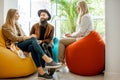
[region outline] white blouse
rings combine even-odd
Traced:
[[[88,35],[90,32],[91,31],[93,30],[93,23],[90,15],[88,14],[84,14],[86,15],[82,16],[81,20],[81,24],[80,22],[76,28],[76,31],[70,35],[73,36],[71,37],[78,38],[83,37]],[[79,17],[79,19],[80,19],[80,18]]]

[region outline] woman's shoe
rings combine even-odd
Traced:
[[[45,68],[57,68],[61,66],[62,65],[55,63],[57,62],[51,61],[50,63],[46,63]]]

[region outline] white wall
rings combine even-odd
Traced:
[[[13,1],[9,0],[4,0],[4,20],[6,18],[7,12],[10,8],[17,9],[18,7],[18,0],[11,0]]]
[[[0,0],[0,28],[3,23],[4,17],[4,15],[3,17],[4,11],[4,0]]]
[[[11,0],[13,1],[9,0],[0,0],[0,26],[4,23],[7,13],[7,12],[10,8],[14,8],[17,9],[18,7],[18,0]]]
[[[106,14],[105,12],[106,16],[106,56],[105,54],[106,58],[106,62],[105,66],[106,64],[105,75],[105,80],[120,80],[120,0],[106,0],[105,5],[106,7],[105,8],[106,12],[105,10]]]

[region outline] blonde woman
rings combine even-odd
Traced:
[[[60,66],[54,62],[50,57],[48,57],[42,49],[40,45],[39,46],[38,42],[36,38],[36,35],[32,35],[28,37],[28,36],[25,35],[19,26],[17,22],[19,18],[19,15],[17,10],[15,9],[9,9],[9,11],[8,11],[5,24],[2,27],[2,31],[5,39],[6,45],[6,47],[10,49],[10,48],[13,43],[17,45],[21,50],[31,52],[32,57],[37,67],[38,71],[38,77],[41,77],[47,79],[52,79],[53,77],[46,73],[44,71],[42,67],[46,66],[44,64],[45,61],[46,63],[46,65],[47,67],[56,68]]]
[[[77,21],[76,31],[74,33],[70,34],[65,34],[65,38],[62,38],[59,42],[59,61],[63,63],[65,63],[64,59],[65,57],[65,48],[70,44],[76,41],[76,40],[80,40],[79,39],[84,37],[88,35],[93,29],[93,26],[90,14],[89,15],[89,11],[87,5],[85,1],[79,1],[77,5],[78,18]]]

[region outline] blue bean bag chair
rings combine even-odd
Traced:
[[[53,60],[56,62],[58,62],[58,46],[59,42],[58,38],[55,37],[53,38],[54,46],[52,49],[53,55]]]

